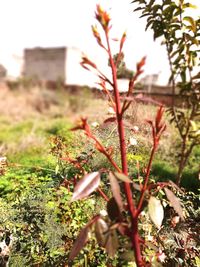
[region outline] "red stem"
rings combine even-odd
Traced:
[[[105,200],[106,201],[107,201],[108,203],[109,199],[103,191],[99,188],[97,189],[99,193]]]
[[[101,153],[103,153],[107,158],[116,170],[121,173],[122,172],[120,168],[118,167],[116,163],[112,158],[110,155],[110,154],[107,153],[105,148],[98,140],[94,135],[90,135],[90,139],[91,137],[96,143],[97,145],[98,143],[99,148],[100,146],[102,150]]]
[[[108,34],[106,31],[106,38],[108,49],[109,58],[112,71],[114,93],[116,106],[116,113],[118,125],[118,129],[120,146],[121,158],[122,170],[125,175],[128,175],[128,167],[127,162],[126,151],[125,134],[122,115],[122,111],[120,103],[120,96],[118,88],[117,80],[116,67],[114,61],[112,57],[109,40]],[[131,240],[135,255],[136,261],[137,266],[139,267],[143,266],[142,263],[142,258],[140,244],[138,230],[138,221],[136,215],[135,217],[136,211],[136,210],[132,197],[132,193],[131,188],[129,183],[124,183],[125,194],[127,199],[128,207],[131,217],[132,226],[131,233]]]

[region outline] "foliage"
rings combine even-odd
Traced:
[[[154,242],[146,242],[144,233],[141,232],[142,221],[141,214],[148,212],[149,217],[159,231],[164,221],[167,217],[164,213],[164,203],[168,203],[174,210],[181,221],[185,221],[185,215],[179,198],[175,196],[174,191],[179,191],[179,188],[171,182],[161,182],[155,183],[150,177],[150,172],[154,156],[157,149],[162,134],[167,126],[163,121],[163,116],[164,110],[162,106],[158,108],[156,115],[154,120],[147,120],[152,130],[152,147],[149,160],[144,172],[144,177],[138,176],[136,180],[128,174],[127,149],[127,142],[125,138],[124,117],[125,112],[129,107],[133,100],[130,94],[133,92],[135,83],[139,75],[143,72],[142,68],[145,63],[145,57],[136,65],[136,73],[131,77],[128,90],[124,99],[120,99],[117,81],[117,69],[126,35],[123,33],[120,43],[118,56],[114,60],[112,54],[109,35],[111,27],[109,14],[97,4],[96,19],[100,24],[105,36],[106,44],[104,44],[96,26],[92,27],[93,33],[98,43],[107,53],[112,74],[112,81],[99,70],[96,64],[86,57],[83,57],[81,64],[84,68],[88,70],[92,69],[96,71],[103,91],[108,97],[110,106],[112,107],[114,116],[106,119],[105,123],[116,123],[119,140],[119,145],[117,150],[110,146],[105,146],[104,142],[97,138],[88,123],[86,118],[82,117],[75,127],[72,128],[73,131],[79,130],[83,131],[87,138],[91,141],[98,152],[105,156],[115,171],[111,172],[107,169],[97,171],[84,174],[83,178],[75,184],[72,201],[80,200],[87,197],[97,190],[102,197],[107,203],[107,215],[105,218],[100,214],[94,215],[90,221],[81,230],[73,246],[69,255],[69,264],[71,264],[88,241],[91,231],[95,234],[98,244],[104,248],[110,258],[114,257],[120,247],[121,241],[126,247],[125,252],[134,252],[134,256],[132,255],[137,266],[150,266],[154,264],[160,267],[160,261],[166,261],[160,256],[165,253],[159,249],[159,238],[154,230],[153,238]],[[103,174],[109,179],[112,195],[107,196],[101,189],[100,185]],[[121,164],[116,161],[114,154],[120,152],[120,156]],[[113,87],[113,96],[107,88],[108,83]],[[129,143],[134,143],[132,139]],[[68,158],[69,163],[72,160]]]
[[[133,75],[133,71],[132,71],[128,69],[127,69],[124,59],[124,54],[122,51],[119,55],[119,53],[114,55],[113,58],[114,61],[117,67],[117,78],[120,79],[131,79],[131,78]]]
[[[7,86],[12,90],[16,90],[17,88],[17,90],[21,88],[25,88],[29,89],[33,87],[33,86],[37,86],[39,85],[39,81],[37,77],[21,77],[16,80],[12,81],[7,80],[9,81],[7,81]]]
[[[61,112],[43,117],[41,123],[30,120],[21,122],[12,120],[12,124],[2,118],[1,147],[3,154],[0,160],[0,231],[1,237],[0,244],[10,241],[9,254],[2,257],[4,252],[0,251],[0,263],[9,256],[9,266],[86,266],[175,266],[197,266],[199,259],[199,245],[197,227],[199,221],[198,194],[187,193],[178,188],[173,182],[167,180],[172,171],[166,163],[166,168],[158,164],[157,160],[164,159],[165,148],[169,145],[169,140],[164,138],[160,140],[161,134],[165,128],[163,107],[151,109],[152,116],[145,125],[135,126],[136,121],[127,113],[128,107],[136,105],[136,99],[132,98],[132,92],[145,62],[145,58],[140,61],[131,77],[127,95],[123,99],[119,96],[117,88],[117,62],[111,52],[109,35],[110,31],[110,16],[97,5],[96,19],[100,22],[106,38],[106,45],[103,44],[101,37],[96,27],[91,28],[98,43],[108,54],[113,79],[111,80],[102,73],[95,64],[85,56],[81,64],[87,69],[91,67],[97,71],[103,91],[108,99],[112,114],[107,114],[106,121],[89,125],[87,119],[82,117],[72,130],[82,130],[81,135],[73,135],[67,131],[70,125],[66,120],[61,118]],[[88,94],[83,93],[79,100],[72,94],[74,111],[80,111],[88,105]],[[119,46],[119,54],[123,55],[122,48],[127,35],[123,33]],[[196,172],[198,167],[191,157],[188,170],[193,166]],[[193,156],[198,158],[199,152],[195,146]],[[114,92],[107,91],[107,84],[112,85]],[[93,97],[90,105],[94,110],[95,103]],[[61,94],[62,101],[57,101],[63,106],[65,99]],[[144,115],[144,110],[139,107],[137,111]],[[50,138],[50,156],[48,145]],[[174,161],[175,155],[169,160]],[[137,135],[140,128],[142,133]],[[161,149],[157,148],[160,142]],[[187,182],[194,187],[192,182]],[[156,184],[157,176],[160,176]]]
[[[174,122],[176,127],[178,130],[181,141],[181,147],[179,155],[179,167],[177,175],[177,184],[180,184],[183,172],[189,158],[194,147],[200,144],[200,126],[199,122],[200,110],[200,77],[199,73],[195,73],[196,69],[195,67],[200,65],[199,59],[200,53],[199,47],[200,35],[200,19],[195,19],[188,15],[188,11],[192,8],[196,7],[189,2],[184,0],[175,1],[169,0],[159,1],[153,0],[145,0],[144,1],[136,0],[131,1],[139,6],[133,11],[139,11],[142,13],[141,17],[147,18],[146,29],[151,28],[154,34],[154,39],[161,37],[166,48],[168,56],[171,73],[169,81],[173,88],[174,95],[178,86],[184,109],[177,109],[174,104],[169,110],[171,117],[171,122]]]
[[[72,195],[65,187],[61,186],[49,176],[45,177],[39,177],[33,176],[25,182],[19,175],[15,180],[20,179],[24,183],[20,185],[19,180],[15,190],[9,192],[7,184],[3,191],[5,195],[1,195],[0,203],[1,215],[1,232],[7,232],[12,233],[14,240],[11,256],[9,262],[10,266],[31,266],[35,265],[44,266],[64,266],[72,243],[79,230],[87,221],[91,216],[95,208],[95,203],[94,199],[89,199],[82,202],[73,202],[72,204],[70,200]],[[79,266],[80,262],[84,264],[85,260],[94,264],[100,250],[96,244],[96,249],[92,249],[90,252],[86,252],[80,256],[74,266]],[[89,245],[94,248],[95,244],[93,240]],[[13,186],[13,180],[8,182]],[[102,257],[102,263],[106,258]]]

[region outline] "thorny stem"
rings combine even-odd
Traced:
[[[105,31],[108,50],[108,52],[109,58],[112,71],[114,93],[116,106],[116,113],[118,128],[119,137],[120,145],[121,158],[122,170],[125,175],[128,175],[128,167],[127,162],[126,151],[125,134],[122,115],[122,111],[120,103],[120,96],[118,88],[117,79],[116,67],[114,61],[112,57],[109,40],[108,33],[106,32]],[[131,188],[129,183],[124,183],[124,187],[128,205],[129,213],[130,211],[132,225],[131,234],[131,240],[133,247],[135,255],[136,261],[137,266],[139,267],[143,266],[142,262],[142,258],[140,244],[138,230],[138,221],[136,215],[135,217],[136,211],[135,205],[132,198],[132,193]]]

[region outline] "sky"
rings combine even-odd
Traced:
[[[135,70],[135,65],[143,56],[147,56],[147,61],[145,69],[145,74],[160,74],[160,84],[166,84],[169,74],[169,68],[166,53],[164,48],[159,41],[154,42],[152,32],[150,31],[145,32],[145,20],[139,19],[139,13],[132,13],[134,6],[130,4],[130,0],[38,0],[0,0],[1,13],[0,16],[0,31],[1,35],[0,48],[0,64],[2,64],[7,68],[9,75],[14,76],[18,75],[20,71],[19,65],[22,61],[24,48],[65,46],[78,48],[86,54],[92,60],[96,61],[102,68],[107,62],[100,49],[97,45],[91,31],[91,26],[97,23],[95,19],[95,12],[96,4],[100,4],[104,8],[111,14],[113,28],[111,32],[111,37],[116,38],[120,38],[123,32],[127,31],[127,40],[124,47],[125,59],[128,68]],[[195,11],[199,16],[200,12],[200,0],[191,0],[194,4],[198,5],[199,9]],[[117,47],[115,43],[114,49]]]

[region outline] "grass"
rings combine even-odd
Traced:
[[[58,159],[49,152],[54,144],[53,139],[59,135],[64,142],[64,147],[74,159],[77,155],[84,160],[88,158],[88,153],[94,150],[93,144],[80,132],[73,133],[69,130],[75,122],[81,115],[87,117],[92,129],[100,140],[107,146],[116,147],[114,154],[119,164],[118,141],[115,123],[107,125],[103,124],[104,120],[112,116],[107,112],[108,106],[104,99],[96,99],[89,93],[81,92],[80,96],[63,92],[40,90],[33,88],[28,92],[20,90],[6,93],[8,109],[1,110],[0,123],[0,156],[7,156],[9,165],[4,175],[0,176],[0,228],[11,229],[21,244],[20,250],[14,247],[9,266],[31,266],[35,264],[43,266],[61,266],[60,263],[65,261],[72,244],[73,240],[80,230],[81,226],[85,225],[92,214],[106,208],[105,203],[97,193],[84,202],[70,202],[71,194],[66,187],[60,186],[61,170],[57,174]],[[130,137],[137,139],[137,146],[128,146],[130,173],[137,174],[136,160],[140,161],[140,171],[146,167],[151,147],[151,131],[145,120],[153,118],[156,108],[150,105],[137,104],[136,107],[132,106],[130,112],[126,117],[127,144]],[[174,179],[176,172],[176,145],[177,135],[173,127],[169,125],[163,137],[151,171],[151,177],[157,180],[163,180]],[[200,156],[200,149],[196,148],[184,173],[183,184],[186,188],[194,191],[197,187],[196,179],[191,178],[198,174],[198,160]],[[84,251],[77,260],[77,266],[84,266],[86,254],[95,267],[98,262],[100,267],[106,256],[93,240]],[[86,172],[95,171],[102,168],[110,168],[110,163],[96,151],[89,159],[85,167]],[[80,174],[74,166],[67,166],[65,172],[69,180]],[[110,196],[110,191],[108,190],[106,173],[102,175],[101,189]],[[18,99],[14,108],[11,104],[12,98]],[[131,128],[138,125],[139,131],[134,133]],[[92,126],[92,122],[99,122],[99,127]],[[0,104],[5,101],[0,92]],[[63,250],[63,239],[66,243]]]
[[[28,168],[30,170],[48,169],[53,170],[56,164],[55,158],[50,154],[51,142],[53,136],[62,136],[66,141],[68,150],[74,155],[79,151],[85,152],[89,151],[92,147],[83,137],[73,137],[73,135],[69,130],[75,122],[81,115],[89,118],[89,123],[96,122],[101,124],[97,129],[93,128],[96,132],[99,139],[103,141],[106,145],[115,147],[118,143],[118,139],[116,133],[115,125],[111,124],[105,127],[102,123],[106,118],[113,116],[108,114],[108,104],[102,99],[95,99],[91,93],[85,89],[80,91],[80,95],[74,94],[70,94],[61,90],[57,92],[44,89],[33,88],[26,91],[8,91],[0,94],[0,103],[4,102],[5,96],[8,105],[7,109],[2,112],[0,118],[0,150],[1,156],[6,156],[11,164],[16,164],[24,169]],[[149,127],[145,120],[153,118],[156,110],[156,107],[150,105],[136,104],[131,106],[130,110],[126,115],[126,121],[128,126],[127,133],[127,138],[132,137],[137,138],[138,146],[129,147],[128,152],[134,159],[142,159],[141,164],[141,168],[146,166],[151,147],[151,132]],[[162,139],[152,170],[152,176],[160,180],[175,179],[177,168],[175,162],[177,162],[176,147],[177,134],[173,126],[167,123],[167,129]],[[198,187],[198,174],[199,168],[198,163],[200,159],[200,148],[196,147],[183,176],[183,181],[182,185],[193,190]],[[94,168],[107,166],[106,161],[97,154],[91,163]],[[134,126],[138,126],[140,132],[134,134],[129,128]],[[136,160],[130,161],[130,171],[134,173],[135,164]],[[13,97],[17,99],[15,107],[11,106]],[[19,107],[16,110],[16,106],[20,103]],[[24,110],[28,111],[24,115]],[[40,105],[39,110],[37,105]],[[8,114],[7,110],[11,111]]]

